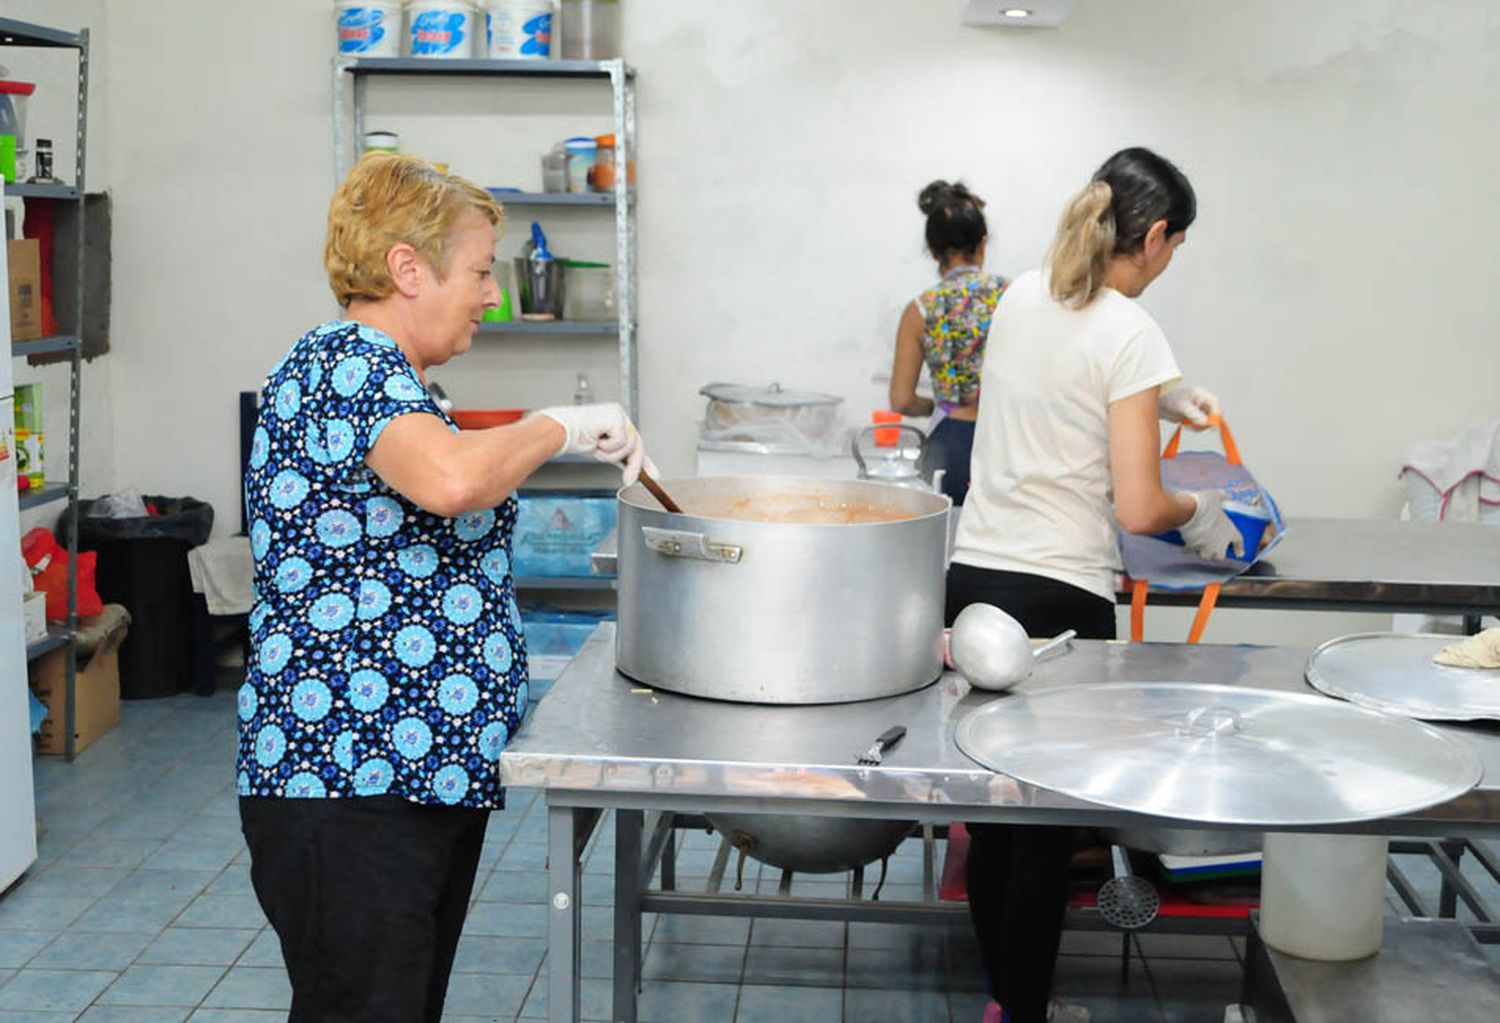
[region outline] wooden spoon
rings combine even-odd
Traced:
[[[663,507],[667,512],[681,514],[682,509],[649,473],[643,470],[639,474],[639,481]]]

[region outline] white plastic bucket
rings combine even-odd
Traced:
[[[400,45],[402,25],[402,5],[400,0],[337,0],[335,7],[336,36],[338,53],[343,56],[366,58],[392,58],[400,56]]]
[[[478,18],[475,7],[465,0],[411,0],[407,8],[407,55],[414,58],[435,59],[463,59],[475,57],[478,47],[475,41]]]
[[[1266,945],[1291,955],[1312,960],[1345,961],[1367,958],[1379,951],[1382,941],[1389,839],[1378,836],[1340,836],[1298,833],[1266,833],[1264,841],[1259,932]]]
[[[552,56],[551,44],[554,14],[550,0],[491,0],[486,4],[487,54],[491,59],[546,59]]]

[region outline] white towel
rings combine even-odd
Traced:
[[[1429,486],[1437,498],[1436,519],[1450,522],[1480,522],[1485,506],[1500,506],[1500,420],[1494,420],[1471,428],[1455,440],[1419,442],[1408,448],[1402,467],[1402,475],[1411,483]],[[1412,504],[1415,517],[1419,502],[1413,499]],[[1413,474],[1420,480],[1410,480]]]
[[[253,558],[248,537],[231,536],[211,539],[208,543],[188,550],[188,565],[194,592],[203,594],[209,615],[213,616],[247,614],[253,602]]]

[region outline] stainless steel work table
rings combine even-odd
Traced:
[[[578,1020],[581,854],[603,810],[615,815],[614,1019],[634,1021],[643,876],[645,814],[716,810],[905,819],[936,823],[976,820],[1122,826],[1163,824],[1032,788],[981,768],[957,750],[952,737],[956,723],[970,709],[998,696],[973,691],[952,672],[914,694],[854,704],[793,707],[730,704],[679,696],[639,686],[613,669],[614,625],[601,624],[503,753],[499,765],[506,785],[544,789],[549,817],[549,1014],[554,1022]],[[1078,642],[1073,652],[1042,664],[1026,687],[1126,681],[1189,681],[1302,691],[1306,649],[1268,647]],[[1485,781],[1472,793],[1422,814],[1338,830],[1407,835],[1500,834],[1500,728],[1463,726],[1449,729],[1472,745],[1486,767]],[[885,727],[906,724],[909,733],[879,767],[859,767],[853,760]]]
[[[1229,607],[1450,614],[1472,618],[1470,632],[1480,615],[1500,611],[1500,529],[1486,525],[1313,518],[1290,518],[1285,538],[1247,572],[1223,585],[1218,605]],[[1156,603],[1198,603],[1198,595],[1151,594]],[[1122,601],[1129,601],[1128,591],[1120,593]]]

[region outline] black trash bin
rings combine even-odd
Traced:
[[[80,501],[78,549],[97,551],[96,585],[103,601],[125,605],[132,617],[131,631],[118,653],[122,698],[147,698],[174,695],[192,684],[192,650],[193,596],[187,560],[188,550],[209,540],[214,514],[211,504],[188,497],[145,496],[144,500],[159,509],[160,515],[124,518],[104,518],[90,515],[94,501]]]

